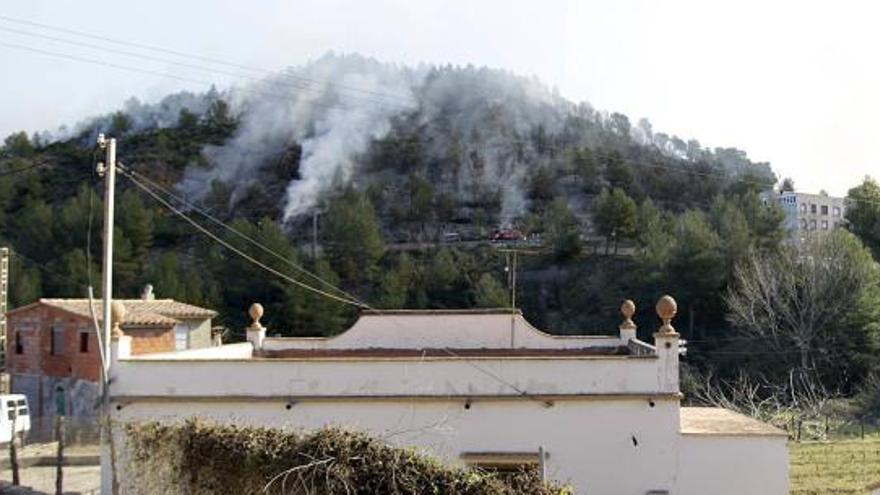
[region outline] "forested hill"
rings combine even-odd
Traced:
[[[509,226],[531,237],[534,255],[522,261],[520,300],[532,321],[560,332],[614,328],[618,303],[625,296],[651,302],[659,291],[677,293],[689,315],[688,330],[724,326],[719,293],[726,286],[734,260],[750,247],[774,246],[780,240],[779,211],[762,207],[756,193],[776,183],[769,164],[750,162],[743,150],[702,147],[698,141],[655,132],[645,119],[634,124],[623,114],[597,111],[587,104],[569,102],[537,81],[498,70],[469,67],[400,67],[357,56],[330,55],[235,90],[174,94],[153,105],[130,100],[120,111],[50,133],[8,136],[0,160],[0,236],[15,251],[10,302],[17,306],[41,297],[77,297],[99,282],[102,201],[94,141],[100,131],[119,138],[119,160],[163,195],[195,218],[266,264],[310,284],[329,289],[292,265],[300,265],[377,307],[430,308],[508,305],[504,256],[485,241],[499,228]],[[242,331],[245,309],[252,301],[263,301],[270,329],[289,334],[321,334],[340,330],[355,310],[271,275],[197,233],[125,177],[118,178],[116,270],[118,296],[137,296],[145,282],[153,284],[159,297],[172,297],[217,308],[233,333]],[[228,223],[282,256],[275,258],[209,221],[199,210]],[[318,213],[319,257],[311,258],[312,213]],[[613,256],[619,243],[628,249],[628,256]]]

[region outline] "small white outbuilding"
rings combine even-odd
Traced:
[[[528,465],[541,466],[549,479],[571,484],[579,494],[725,494],[780,495],[788,493],[788,461],[785,432],[724,409],[680,407],[679,372],[680,338],[670,323],[676,311],[674,299],[665,296],[656,307],[663,323],[649,344],[636,338],[632,301],[623,304],[624,321],[616,335],[554,336],[533,328],[519,313],[508,310],[452,311],[388,311],[364,313],[349,331],[330,338],[270,338],[260,323],[262,307],[253,305],[247,343],[161,354],[131,356],[129,338],[123,335],[114,340],[110,391],[113,419],[122,422],[152,420],[175,421],[194,416],[217,421],[287,428],[314,428],[337,425],[362,429],[396,444],[420,446],[448,462],[506,468]]]

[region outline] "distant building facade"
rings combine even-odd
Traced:
[[[789,232],[790,239],[797,244],[816,236],[822,235],[844,225],[845,221],[846,203],[845,198],[833,197],[826,194],[812,194],[790,191],[769,191],[761,195],[766,205],[775,200],[781,207],[786,215],[783,227]]]
[[[8,312],[7,352],[7,369],[10,376],[13,393],[26,394],[33,416],[52,417],[61,409],[67,416],[94,417],[97,412],[95,405],[99,396],[100,364],[100,351],[87,299],[41,299],[34,303]],[[201,348],[211,346],[211,319],[217,315],[215,311],[167,299],[134,299],[123,300],[130,313],[124,329],[132,338],[132,354],[142,354]],[[102,303],[95,300],[95,311],[99,318],[102,313]]]

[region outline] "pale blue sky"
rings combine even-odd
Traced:
[[[330,51],[355,52],[391,62],[488,65],[538,77],[571,100],[591,102],[597,108],[627,113],[633,121],[646,116],[658,131],[699,139],[705,145],[742,147],[753,159],[770,161],[778,174],[793,176],[799,189],[843,194],[866,174],[880,176],[880,125],[880,70],[877,63],[880,32],[875,26],[880,10],[874,2],[740,1],[673,0],[662,2],[633,0],[599,1],[377,1],[257,0],[230,2],[152,0],[148,2],[1,0],[0,15],[271,69],[302,63]],[[0,19],[0,137],[20,128],[30,131],[49,129],[117,108],[130,95],[149,101],[177,89],[204,89],[204,85],[66,60],[3,46],[13,44],[215,82],[222,87],[239,79],[67,45],[10,31],[17,30],[52,36],[70,36]]]

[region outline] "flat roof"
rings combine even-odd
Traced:
[[[591,356],[627,356],[632,354],[626,346],[591,346],[576,348],[422,348],[364,348],[342,349],[297,349],[261,350],[255,352],[255,357],[268,358],[295,358],[299,359],[346,358],[414,358],[423,357],[428,358],[447,357],[568,357]]]
[[[785,431],[769,424],[727,409],[714,407],[681,407],[680,412],[680,426],[682,435],[729,436],[778,436],[787,437],[788,435]]]

